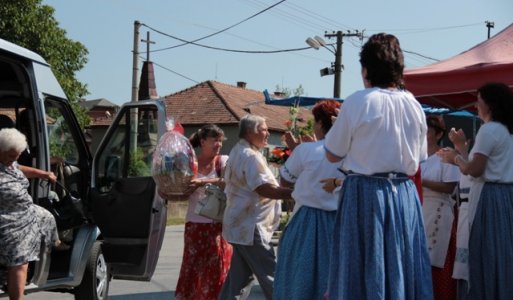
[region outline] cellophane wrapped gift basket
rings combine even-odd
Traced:
[[[184,194],[191,181],[197,174],[197,167],[196,156],[193,148],[188,139],[181,133],[174,128],[174,123],[171,119],[168,123],[168,132],[163,135],[159,141],[156,149],[153,154],[152,163],[152,175],[161,194],[167,197],[178,196]]]

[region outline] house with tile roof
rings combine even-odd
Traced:
[[[120,107],[119,106],[104,98],[92,100],[81,100],[77,103],[85,109],[87,114],[91,120],[91,122],[85,131],[87,141],[90,145],[90,148],[93,154],[94,153],[99,143],[105,134],[108,128],[112,122],[114,117],[117,113]]]
[[[172,117],[184,127],[185,135],[189,136],[205,124],[213,123],[222,128],[227,138],[221,150],[221,154],[229,154],[230,150],[238,141],[238,127],[240,119],[248,113],[260,115],[266,118],[270,134],[268,141],[269,146],[264,150],[264,154],[269,153],[269,149],[275,146],[282,145],[281,137],[287,129],[286,123],[289,119],[289,107],[269,105],[265,104],[264,92],[248,89],[243,81],[233,85],[227,84],[212,80],[208,80],[186,89],[164,97],[167,115]],[[168,215],[172,217],[184,218],[187,210],[188,201],[178,201],[168,203]],[[304,126],[307,120],[313,117],[309,110],[301,108],[298,114],[299,125]]]
[[[213,123],[221,127],[225,132],[227,139],[223,145],[222,153],[226,155],[238,140],[238,125],[240,118],[249,113],[265,116],[271,135],[268,142],[270,146],[281,145],[281,136],[287,129],[286,123],[289,119],[289,107],[269,105],[265,104],[264,92],[248,89],[243,81],[233,85],[227,84],[212,80],[208,80],[186,89],[164,97],[167,115],[172,117],[183,125],[186,136],[189,136],[205,124]],[[307,120],[313,117],[309,110],[301,108],[298,117],[298,125],[305,126]]]

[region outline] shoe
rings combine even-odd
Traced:
[[[59,240],[57,240],[54,244],[53,250],[54,249],[56,251],[65,251],[70,249],[71,247],[71,246],[64,243]]]

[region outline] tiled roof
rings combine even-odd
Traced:
[[[119,107],[119,105],[115,104],[104,98],[99,98],[101,99],[89,100],[83,101],[79,101],[78,104],[83,107],[87,110],[89,110],[96,107],[101,107],[112,108]]]
[[[100,117],[98,118],[91,118],[91,122],[88,127],[92,128],[93,127],[107,127],[111,125],[113,120],[113,118],[104,117]]]
[[[189,88],[165,97],[167,114],[174,117],[178,121],[184,125],[214,123],[219,125],[238,124],[239,120],[246,114],[251,113],[266,117],[269,129],[276,130],[286,130],[286,123],[289,118],[289,108],[280,106],[268,105],[264,103],[264,96],[262,92],[210,80],[198,84]],[[305,125],[307,119],[312,118],[310,111],[302,108],[299,116],[306,120],[299,125]]]

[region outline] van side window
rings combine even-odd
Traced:
[[[152,156],[158,141],[158,130],[157,119],[155,116],[156,112],[147,108],[134,108],[124,111],[112,128],[114,129],[109,135],[109,141],[104,148],[99,150],[97,154],[98,162],[97,167],[98,185],[100,192],[108,192],[116,181],[122,178],[133,177],[146,177],[151,176],[151,168]],[[137,117],[137,122],[131,122],[129,121]]]
[[[51,159],[56,158],[61,158],[65,161],[71,164],[78,164],[79,160],[79,152],[76,144],[73,138],[68,121],[64,118],[65,112],[60,109],[58,102],[46,101],[46,120],[47,124],[50,154]]]

